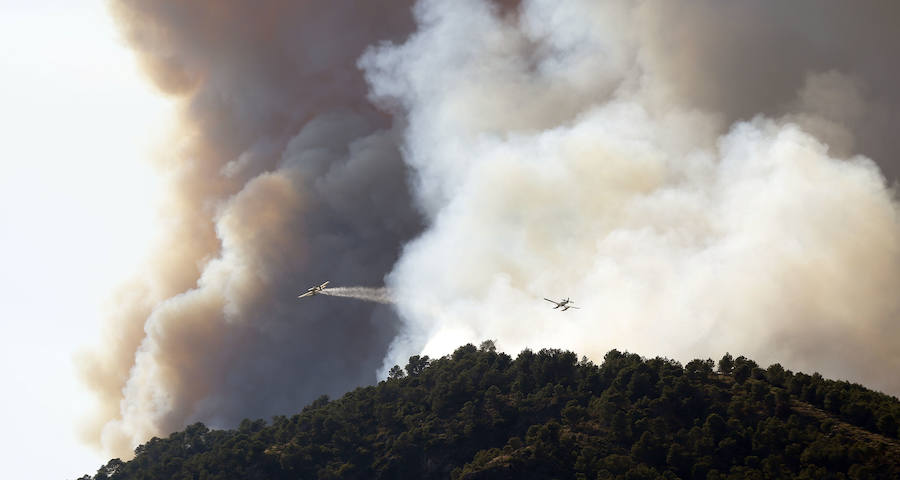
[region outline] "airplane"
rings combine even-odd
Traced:
[[[569,298],[565,298],[559,302],[546,298],[543,299],[547,301],[555,304],[556,306],[552,308],[556,309],[561,307],[563,309],[560,311],[565,311],[569,309],[578,309],[581,307],[577,307],[571,304],[573,303]]]
[[[308,288],[307,292],[303,293],[303,294],[298,296],[298,298],[301,298],[309,296],[313,296],[320,293],[325,289],[329,282],[330,281],[325,281],[319,285]]]

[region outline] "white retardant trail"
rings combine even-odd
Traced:
[[[361,300],[385,304],[389,304],[393,303],[389,290],[383,287],[379,288],[365,287],[357,286],[355,287],[337,287],[324,289],[321,293],[327,295],[341,297],[353,298]]]

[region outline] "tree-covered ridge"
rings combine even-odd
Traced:
[[[395,366],[386,382],[354,390],[335,402],[323,397],[291,417],[274,417],[271,422],[245,420],[237,430],[217,431],[198,423],[165,439],[155,438],[137,448],[135,458],[127,463],[114,459],[88,479],[186,479],[443,478],[466,479],[512,478],[637,479],[900,478],[900,444],[897,440],[900,401],[856,385],[788,371],[777,364],[763,370],[747,358],[726,355],[716,364],[711,360],[694,360],[685,365],[665,358],[644,359],[637,355],[611,350],[599,366],[563,350],[522,351],[515,360],[486,342],[479,348],[469,344],[440,359],[413,356],[404,369]]]

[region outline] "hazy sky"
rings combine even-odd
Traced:
[[[494,338],[501,349],[564,347],[599,360],[610,347],[680,360],[743,353],[762,363],[858,381],[896,395],[900,365],[900,220],[896,195],[900,66],[888,52],[900,42],[897,4],[886,2],[801,1],[719,2],[552,0],[497,1],[215,0],[113,0],[110,18],[101,2],[0,2],[0,121],[3,143],[0,177],[2,368],[15,394],[4,396],[4,422],[23,434],[3,437],[19,477],[30,477],[47,450],[55,453],[48,479],[91,473],[109,456],[128,457],[136,444],[199,420],[217,428],[233,426],[242,419],[294,413],[320,394],[336,395],[379,379],[390,366],[414,354],[444,355],[460,344]],[[328,279],[334,287],[389,287],[394,305],[323,296],[296,301],[297,292]],[[542,299],[569,296],[584,308],[560,314]],[[78,439],[105,452],[92,453]]]
[[[0,439],[9,478],[72,478],[95,471],[105,457],[79,440],[76,429],[89,407],[90,395],[76,377],[72,356],[76,351],[98,343],[100,318],[114,286],[132,272],[145,252],[152,230],[155,176],[146,160],[163,128],[171,107],[139,73],[132,54],[120,39],[102,1],[30,1],[0,0],[0,140],[0,330],[0,375],[6,381],[0,407],[5,432]]]

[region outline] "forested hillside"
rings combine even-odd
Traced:
[[[199,422],[164,439],[154,438],[137,448],[134,459],[125,463],[116,459],[80,480],[161,479],[493,479],[758,479],[781,478],[820,479],[900,479],[900,443],[898,439],[899,400],[853,384],[784,370],[778,363],[763,370],[751,360],[726,354],[720,361],[694,360],[685,365],[665,358],[644,359],[638,355],[611,350],[599,366],[560,350],[523,351],[515,359],[496,351],[491,341],[478,348],[469,344],[442,358],[411,357],[405,368],[394,367],[388,380],[350,392],[337,401],[322,397],[295,416],[243,422],[237,430],[210,430]]]

